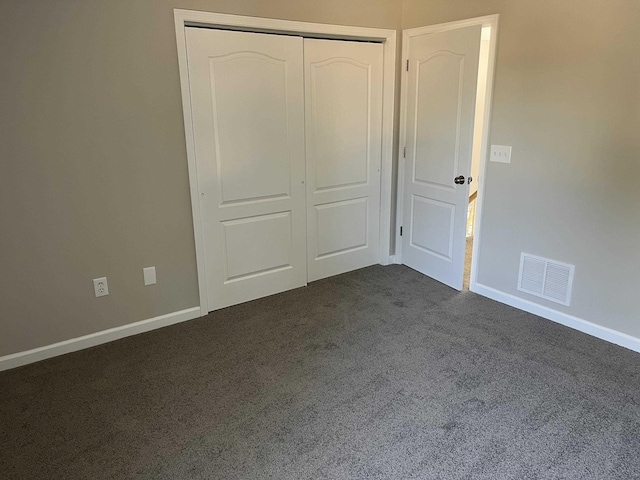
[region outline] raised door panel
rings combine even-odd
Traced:
[[[420,249],[426,254],[436,256],[446,261],[451,261],[453,246],[452,238],[455,213],[455,205],[450,204],[414,195],[412,199],[411,214],[411,223],[412,227],[409,231],[410,237],[410,243],[412,247]],[[430,231],[433,226],[437,226],[440,231],[438,235],[433,235]]]
[[[362,198],[319,205],[315,207],[315,220],[317,227],[317,243],[315,247],[317,251],[316,259],[347,253],[359,249],[367,248],[367,238],[368,198]]]
[[[454,188],[451,182],[459,168],[458,149],[462,100],[462,80],[464,57],[450,52],[438,52],[438,53],[418,63],[418,70],[416,75],[417,91],[415,102],[416,120],[414,126],[415,158],[414,181],[427,183],[451,190]]]
[[[207,288],[210,309],[216,309],[297,287],[306,284],[306,220],[305,197],[303,45],[299,37],[186,28],[191,103],[203,225]]]
[[[335,58],[330,60],[311,64],[310,69],[311,75],[312,121],[315,149],[316,188],[319,190],[367,183],[369,158],[368,143],[369,96],[370,66],[344,58]]]
[[[241,52],[210,59],[210,73],[213,101],[212,115],[217,148],[216,157],[220,181],[221,199],[223,204],[262,198],[289,195],[291,174],[288,153],[289,149],[287,115],[287,88],[286,61],[253,52]]]
[[[224,229],[224,256],[226,260],[224,283],[235,282],[251,277],[273,273],[280,270],[292,268],[291,217],[291,211],[279,213],[270,214],[222,222]]]
[[[306,131],[308,238],[308,277],[310,281],[378,263],[380,191],[382,84],[382,45],[356,42],[305,39]]]

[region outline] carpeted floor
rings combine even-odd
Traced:
[[[215,312],[206,317],[0,374],[0,478],[32,479],[437,479],[640,479],[640,355],[468,292],[458,293],[407,268],[376,266],[313,283],[308,287]]]

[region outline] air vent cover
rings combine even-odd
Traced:
[[[522,253],[521,257],[518,284],[518,290],[568,306],[570,302],[571,291],[574,274],[574,266],[530,254]]]

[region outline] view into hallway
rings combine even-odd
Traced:
[[[480,58],[478,74],[476,97],[474,131],[473,146],[471,164],[471,177],[469,183],[469,200],[467,212],[465,258],[463,286],[463,291],[469,290],[470,286],[471,266],[475,228],[477,196],[480,183],[480,176],[482,160],[483,150],[482,136],[484,132],[485,124],[486,95],[489,63],[491,29],[485,26],[481,32]]]
[[[465,260],[463,290],[469,290],[470,282],[471,269],[474,234],[474,227],[477,195],[477,191],[470,196],[469,201],[467,215],[466,237]]]

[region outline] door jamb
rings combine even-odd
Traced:
[[[485,181],[487,166],[487,153],[489,149],[489,137],[491,125],[492,102],[496,61],[499,14],[485,16],[416,28],[404,30],[402,38],[402,53],[403,67],[408,60],[408,50],[410,38],[421,35],[441,32],[476,25],[484,27],[490,27],[489,53],[483,126],[479,139],[474,138],[472,142],[481,141],[481,150],[478,185],[478,192],[474,225],[474,238],[469,289],[476,292],[478,256],[481,234],[481,226],[485,187]],[[405,159],[403,157],[403,150],[406,144],[406,125],[408,72],[402,67],[401,81],[400,120],[400,136],[398,156],[398,161],[396,216],[395,251],[394,262],[402,265],[402,239],[400,235],[400,227],[403,221],[403,204]]]
[[[323,24],[233,15],[178,9],[174,9],[174,16],[183,111],[193,222],[201,316],[208,314],[209,306],[207,295],[202,218],[195,152],[188,72],[185,27],[196,26],[265,33],[291,34],[319,38],[368,41],[383,43],[383,93],[381,171],[379,260],[380,264],[387,265],[391,262],[390,249],[392,212],[391,208],[392,194],[394,110],[396,58],[396,30]]]

